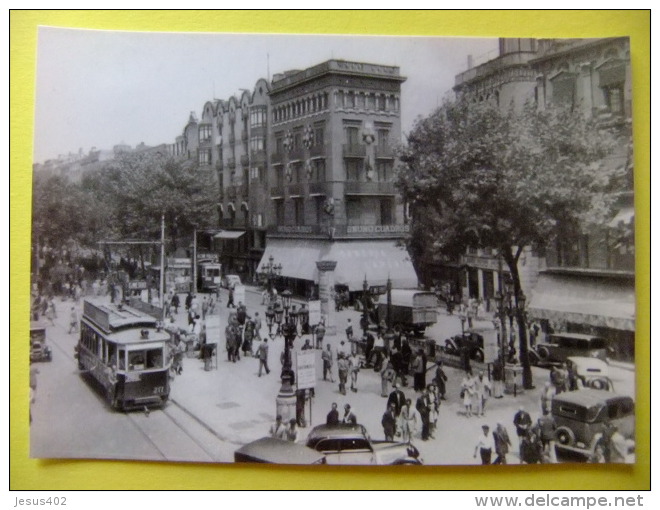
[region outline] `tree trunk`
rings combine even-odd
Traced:
[[[528,346],[527,331],[525,317],[525,310],[520,308],[519,303],[519,297],[522,292],[520,281],[520,277],[517,263],[523,248],[518,248],[516,255],[512,254],[512,246],[507,246],[502,251],[503,257],[509,268],[513,280],[515,304],[515,315],[518,325],[519,347],[519,357],[521,365],[523,369],[523,385],[524,389],[531,389],[534,387],[528,353]]]

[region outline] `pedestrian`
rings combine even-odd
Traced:
[[[247,319],[247,311],[246,307],[240,300],[237,308],[236,317],[239,325],[243,326],[245,323]]]
[[[348,375],[350,367],[350,364],[348,360],[345,356],[343,352],[338,352],[337,357],[338,372],[339,384],[339,390],[342,395],[346,395],[346,384],[348,379]]]
[[[351,411],[351,407],[350,404],[345,404],[344,409],[344,415],[342,419],[342,423],[346,424],[350,424],[357,425],[357,419],[355,414]]]
[[[310,343],[310,339],[308,337],[305,341],[304,345],[301,348],[301,350],[308,350],[313,349],[313,347]]]
[[[71,307],[71,309],[69,321],[69,329],[68,334],[71,334],[78,331],[79,325],[79,321],[78,314],[75,308],[76,307]]]
[[[559,367],[553,366],[551,370],[550,377],[550,381],[555,388],[555,392],[557,395],[565,391],[566,391],[567,381],[568,375],[563,366]]]
[[[202,319],[205,320],[209,310],[209,303],[206,296],[204,296],[201,307],[202,315]]]
[[[523,440],[528,437],[532,423],[531,416],[525,410],[524,406],[520,406],[518,412],[514,416],[513,422],[516,428],[516,432],[519,440],[520,452],[521,464],[523,461]]]
[[[254,325],[254,333],[255,337],[259,342],[262,339],[261,334],[262,322],[258,312],[255,312],[254,321],[253,319]]]
[[[541,396],[541,410],[543,414],[550,413],[552,405],[552,401],[556,393],[556,389],[554,385],[550,382],[546,382],[542,391]]]
[[[357,380],[361,365],[360,360],[356,353],[352,353],[348,359],[349,363],[349,371],[351,382],[351,391],[356,392],[358,391],[357,386]]]
[[[262,373],[263,368],[268,375],[270,372],[268,365],[268,348],[269,350],[268,342],[268,338],[264,338],[260,344],[257,350],[257,356],[259,360],[259,367],[258,376],[261,377]]]
[[[54,301],[54,297],[53,299],[52,295],[49,299],[49,310],[51,311],[53,318],[57,318],[58,317],[57,312]]]
[[[230,286],[229,289],[228,299],[226,308],[235,308],[234,299],[234,290],[233,286]]]
[[[475,395],[476,413],[480,415],[480,416],[484,416],[485,412],[485,405],[491,393],[491,385],[489,379],[485,375],[483,371],[480,371],[478,376],[475,379]]]
[[[394,404],[395,408],[395,413],[398,418],[401,413],[402,409],[406,402],[405,394],[400,390],[397,381],[393,385],[393,390],[390,394],[387,403],[388,407]]]
[[[430,409],[430,433],[431,437],[434,437],[434,433],[437,428],[437,422],[439,417],[440,401],[438,395],[436,386],[433,384],[428,384],[427,389],[431,404]]]
[[[280,439],[285,439],[286,428],[282,421],[282,415],[277,415],[275,424],[272,425],[270,429],[270,437]]]
[[[381,379],[381,397],[387,398],[389,395],[389,384],[393,383],[396,377],[396,373],[391,362],[386,359],[384,363],[380,373]]]
[[[496,428],[493,432],[493,437],[495,444],[495,451],[497,456],[493,464],[499,464],[506,465],[507,463],[506,456],[511,445],[511,444],[507,429],[498,421]]]
[[[464,376],[461,383],[461,392],[460,397],[462,398],[465,409],[465,415],[471,418],[473,409],[472,408],[474,392],[474,380],[470,371],[468,371]]]
[[[368,359],[368,363],[373,366],[376,371],[379,371],[382,365],[382,362],[385,355],[385,342],[382,335],[379,331],[372,347]]]
[[[298,432],[297,423],[295,418],[291,418],[289,421],[289,425],[286,429],[285,434],[285,439],[290,442],[297,442],[298,438]]]
[[[498,357],[493,363],[492,376],[493,380],[492,389],[492,396],[495,398],[503,398],[504,390],[504,370],[502,362]]]
[[[401,348],[402,362],[402,367],[400,375],[403,387],[407,387],[407,377],[412,359],[412,350],[410,347],[408,340],[404,337],[402,340]]]
[[[440,359],[437,364],[435,375],[433,380],[437,388],[438,398],[442,400],[446,400],[445,396],[446,390],[446,383],[448,378],[444,371],[443,367],[443,363]]]
[[[55,325],[54,319],[55,317],[54,310],[54,306],[51,306],[52,302],[52,300],[50,303],[46,302],[46,310],[45,315],[47,319],[50,323],[51,325]]]
[[[557,461],[555,447],[555,435],[557,427],[556,421],[549,411],[543,411],[543,415],[538,418],[536,425],[542,446],[544,456],[547,457],[549,463],[556,463]]]
[[[339,416],[338,407],[337,403],[332,402],[331,409],[327,415],[326,420],[326,425],[332,426],[340,424],[339,423]]]
[[[354,340],[354,335],[352,323],[350,317],[347,321],[347,326],[345,330],[347,343],[349,342],[351,354],[357,354],[357,344]]]
[[[474,458],[476,458],[479,451],[482,465],[487,465],[491,464],[491,459],[492,453],[495,449],[495,446],[493,437],[489,432],[489,425],[482,425],[482,432],[479,436],[477,440],[474,453]]]
[[[350,354],[346,347],[345,341],[341,339],[340,344],[340,345],[337,350],[338,354],[340,353],[344,356],[347,360]]]
[[[396,433],[396,417],[394,405],[389,405],[382,417],[381,424],[382,424],[385,438],[386,441],[393,441]]]
[[[315,329],[316,343],[316,348],[318,349],[322,349],[323,342],[326,331],[325,324],[323,320],[321,320]]]
[[[412,368],[414,379],[414,390],[420,392],[424,391],[426,386],[425,379],[425,371],[423,354],[424,354],[423,350],[419,349],[412,363]]]
[[[401,432],[402,443],[410,443],[416,432],[421,419],[418,412],[412,405],[411,399],[406,399],[405,403],[401,410],[399,418],[399,425]]]
[[[326,349],[322,351],[321,357],[323,362],[323,379],[335,383],[332,371],[333,363],[333,355],[330,344],[327,344]]]
[[[428,389],[425,388],[422,392],[422,394],[417,400],[416,404],[416,408],[421,418],[422,429],[421,432],[421,439],[426,442],[428,439],[433,437],[430,431],[430,421],[431,403],[430,398],[428,393]]]
[[[228,361],[232,362],[236,362],[238,358],[238,352],[239,348],[238,343],[238,333],[234,325],[230,322],[225,328],[226,344],[226,348],[228,356]]]

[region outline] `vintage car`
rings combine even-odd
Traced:
[[[234,452],[234,460],[238,463],[248,462],[261,463],[288,464],[326,464],[326,458],[323,454],[318,452],[313,449],[303,445],[280,439],[268,437],[264,437],[243,446]]]
[[[556,440],[556,448],[583,454],[587,456],[592,455],[597,442],[610,425],[615,426],[624,438],[633,444],[635,424],[635,408],[633,399],[630,397],[600,390],[588,389],[560,393],[553,398],[552,405],[552,415],[555,420],[557,427],[555,434]]]
[[[32,321],[30,327],[30,361],[33,362],[46,361],[50,362],[52,359],[52,352],[50,348],[46,343],[46,328],[44,324]]]
[[[549,334],[547,342],[539,342],[529,353],[529,361],[534,365],[565,363],[570,356],[579,356],[597,358],[607,362],[608,349],[607,342],[604,338],[591,335],[574,333],[558,333],[554,334]]]
[[[576,356],[567,358],[567,368],[572,375],[575,381],[576,389],[580,389],[589,388],[599,390],[614,391],[614,386],[612,381],[609,377],[609,365],[604,361],[598,358],[583,357]]]
[[[313,428],[310,432],[307,439],[307,446],[325,455],[328,464],[353,465],[399,465],[422,464],[417,448],[410,444],[392,441],[372,441],[365,427],[361,425],[343,424],[337,425],[320,425]]]
[[[491,328],[472,328],[467,330],[461,335],[457,335],[445,340],[444,352],[451,355],[460,355],[463,348],[468,350],[470,359],[479,362],[484,362],[485,357],[484,346],[484,336],[498,333]]]
[[[391,291],[391,300],[390,307],[392,315],[390,319],[392,325],[395,330],[422,337],[427,327],[431,326],[437,322],[437,311],[438,303],[436,295],[432,292],[413,290],[395,289]],[[379,322],[387,319],[388,301],[387,294],[383,294],[379,298],[377,306],[377,314]]]

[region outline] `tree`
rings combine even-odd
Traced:
[[[468,248],[496,248],[510,271],[513,281],[524,384],[527,389],[532,386],[531,371],[527,354],[527,334],[524,324],[524,313],[518,305],[522,294],[518,269],[518,261],[525,246],[542,247],[564,229],[575,230],[603,222],[611,212],[613,201],[609,184],[624,170],[609,168],[602,161],[612,146],[612,133],[599,129],[593,121],[567,109],[554,108],[540,111],[528,104],[519,112],[512,108],[505,110],[486,103],[473,103],[461,99],[446,102],[429,117],[418,120],[399,155],[403,165],[397,173],[397,186],[413,211],[414,225],[411,243],[413,256],[418,256],[425,250],[431,250],[434,256],[460,256]]]

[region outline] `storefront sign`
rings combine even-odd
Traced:
[[[307,389],[315,387],[316,377],[315,361],[316,355],[315,350],[311,349],[312,350],[300,351],[296,353],[296,380],[298,389]]]
[[[347,234],[368,233],[406,233],[410,231],[410,225],[405,224],[403,225],[351,225],[347,226]]]

